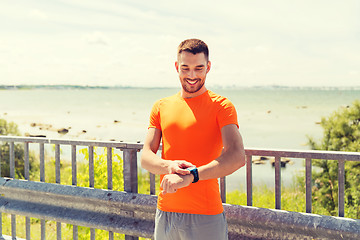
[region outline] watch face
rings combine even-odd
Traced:
[[[196,169],[196,167],[190,167],[186,169],[190,171]]]

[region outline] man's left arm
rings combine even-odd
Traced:
[[[220,178],[231,174],[237,170],[245,165],[245,152],[243,143],[241,135],[236,125],[234,124],[225,125],[221,130],[223,145],[223,150],[221,155],[216,159],[205,165],[198,167],[199,180],[205,180],[209,179]]]
[[[221,130],[223,145],[223,150],[220,156],[216,159],[205,165],[198,167],[199,180],[205,180],[219,178],[226,176],[231,174],[240,168],[245,165],[245,152],[243,143],[241,135],[236,125],[234,124],[225,125]],[[185,187],[192,183],[193,179],[193,174],[182,176],[175,174],[170,174],[165,176],[161,184],[162,188],[163,188],[165,193],[170,193],[175,192],[179,188]]]

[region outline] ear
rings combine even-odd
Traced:
[[[210,71],[211,67],[211,61],[208,61],[207,66],[206,73],[208,73]]]
[[[179,68],[178,61],[176,61],[175,64],[176,71],[179,72]]]

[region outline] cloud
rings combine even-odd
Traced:
[[[360,2],[350,0],[345,2],[331,1],[312,1],[306,0],[296,3],[285,0],[265,1],[266,0],[213,2],[206,4],[185,0],[181,2],[156,0],[152,1],[109,0],[105,3],[94,0],[68,0],[48,1],[20,0],[16,4],[9,1],[3,3],[0,9],[0,46],[2,69],[8,69],[6,73],[0,72],[3,81],[11,81],[22,83],[40,82],[53,84],[60,83],[148,86],[179,86],[173,64],[176,57],[176,47],[185,38],[197,37],[207,42],[210,48],[210,58],[213,64],[208,79],[210,84],[265,85],[273,84],[312,85],[317,84],[358,85],[360,40],[358,34],[360,19],[355,9],[359,9]]]
[[[47,14],[44,12],[38,9],[31,9],[29,12],[28,16],[34,19],[43,20],[47,20],[48,18]]]
[[[96,44],[103,45],[107,45],[109,44],[109,40],[105,35],[104,33],[100,32],[93,32],[93,33],[86,35],[86,39],[89,44]]]
[[[356,77],[360,75],[360,71],[354,70],[352,70],[348,72],[348,75]]]

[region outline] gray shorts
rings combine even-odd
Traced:
[[[228,235],[227,224],[224,212],[220,214],[216,215],[207,215],[189,214],[183,213],[165,212],[158,209],[157,208],[155,220],[155,224],[154,239],[157,240],[228,240]]]

